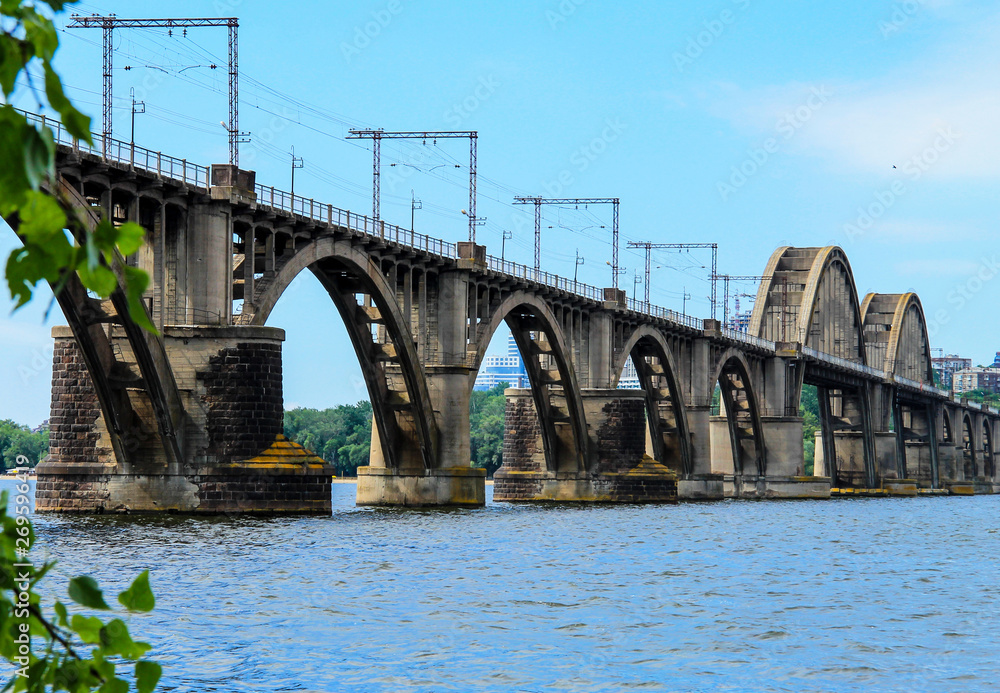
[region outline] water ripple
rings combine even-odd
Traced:
[[[1000,598],[995,583],[1000,570],[1000,537],[994,524],[1000,497],[913,499],[853,499],[792,503],[726,502],[665,507],[519,506],[493,503],[477,511],[403,511],[353,508],[353,486],[335,484],[333,516],[322,518],[36,517],[41,547],[59,561],[58,576],[90,572],[113,592],[143,568],[150,568],[158,606],[152,614],[132,617],[133,629],[156,646],[156,655],[165,666],[164,691],[269,691],[795,691],[993,691],[1000,672],[995,655],[1000,645]]]

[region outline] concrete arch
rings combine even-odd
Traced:
[[[862,303],[861,312],[864,329],[866,355],[869,365],[882,370],[888,374],[905,378],[930,385],[934,383],[932,362],[925,316],[919,297],[913,292],[902,294],[868,294]]]
[[[396,443],[400,436],[411,432],[415,435],[423,468],[438,467],[438,431],[428,387],[407,322],[397,304],[395,295],[373,258],[360,252],[348,242],[321,238],[299,249],[284,262],[271,281],[256,292],[252,324],[263,325],[283,293],[300,272],[308,268],[326,289],[344,322],[360,363],[372,403],[382,451],[389,466],[396,468],[405,464]],[[385,363],[397,365],[405,385],[405,395],[389,387]],[[377,344],[372,340],[371,326],[375,321],[383,326],[391,344]],[[363,293],[371,298],[375,310],[371,315],[353,299],[356,293]],[[399,422],[406,410],[410,410],[412,422]]]
[[[516,291],[505,298],[491,313],[489,319],[481,325],[476,342],[476,350],[468,388],[473,389],[476,374],[481,366],[491,339],[502,322],[506,322],[510,328],[527,370],[536,413],[541,427],[546,464],[550,472],[586,472],[588,438],[584,407],[575,372],[569,357],[570,352],[558,320],[547,304],[536,296],[523,291]],[[564,419],[571,431],[571,454],[561,455],[557,451],[565,448],[556,429],[557,419]],[[556,373],[543,369],[538,357],[548,357],[556,363]],[[561,395],[553,396],[550,386],[561,386]],[[531,333],[545,334],[546,340],[532,338]],[[553,401],[560,398],[565,401],[561,406]]]
[[[995,476],[994,446],[993,433],[989,419],[984,417],[982,429],[983,474],[986,478],[991,479]]]
[[[825,353],[866,364],[864,348],[860,303],[851,267],[845,252],[837,246],[798,248],[785,246],[777,249],[770,258],[760,285],[750,325],[750,333],[774,341],[795,341]]]
[[[950,411],[945,407],[941,407],[941,423],[942,425],[941,442],[954,444],[955,440],[952,422],[952,417]]]
[[[973,425],[971,417],[967,411],[963,413],[962,422],[962,445],[964,468],[965,480],[973,480],[979,475],[975,429]]]
[[[709,385],[713,391],[716,383],[721,387],[720,415],[721,407],[725,407],[732,449],[735,474],[765,476],[767,470],[766,449],[758,399],[753,387],[750,365],[741,351],[731,348],[723,353],[716,363]]]
[[[631,356],[646,395],[647,418],[654,459],[686,475],[692,474],[694,466],[691,448],[687,412],[678,375],[679,371],[673,354],[662,333],[650,326],[644,325],[636,329],[630,336],[614,364],[612,375],[612,386],[616,388],[627,359]],[[665,382],[667,388],[655,387],[654,382],[661,379]],[[670,455],[672,440],[676,440],[676,454]],[[648,356],[657,359],[657,365],[646,360]],[[672,416],[672,422],[665,415]]]

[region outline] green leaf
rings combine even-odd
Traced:
[[[0,107],[0,133],[4,133],[0,140],[0,212],[8,214],[23,202],[25,192],[30,189],[30,183],[25,172],[23,142],[28,135],[27,130],[31,129],[24,117],[8,104]]]
[[[24,66],[24,61],[21,41],[5,36],[4,40],[0,41],[0,86],[3,90],[5,96],[9,96],[13,92],[17,76]]]
[[[47,244],[55,235],[63,233],[66,223],[66,216],[56,200],[47,194],[37,191],[33,191],[26,194],[25,201],[20,210],[20,225],[17,232],[24,238],[25,245],[32,243]]]
[[[106,655],[119,654],[127,659],[136,660],[152,648],[148,643],[133,641],[124,622],[120,619],[113,619],[101,629],[100,639]]]
[[[33,127],[24,128],[23,153],[23,158],[26,174],[32,189],[36,190],[43,181],[50,178],[54,170],[55,145],[51,136],[45,136]]]
[[[146,233],[144,228],[138,224],[132,222],[128,222],[117,228],[117,245],[121,253],[126,256],[133,254],[142,246]]]
[[[155,598],[149,584],[149,570],[145,570],[135,579],[130,587],[119,594],[118,600],[127,610],[135,612],[147,612],[152,611],[155,606]]]
[[[79,614],[74,614],[70,622],[70,628],[77,633],[81,640],[86,643],[95,644],[100,643],[101,639],[100,635],[103,624],[99,618],[95,617],[86,617]]]
[[[98,689],[99,693],[128,693],[129,689],[129,683],[123,679],[111,678],[106,680],[105,683]]]
[[[5,274],[11,295],[15,302],[15,309],[19,308],[31,300],[34,286],[40,278],[40,270],[36,267],[37,259],[29,253],[27,248],[16,248],[8,257],[5,269]]]
[[[68,613],[66,607],[62,602],[56,601],[54,608],[58,618],[58,624],[63,627],[69,627]]]
[[[135,669],[136,677],[136,685],[137,693],[151,693],[155,688],[162,674],[162,667],[158,663],[146,660],[143,660],[136,663]]]
[[[103,594],[95,580],[89,576],[79,576],[72,579],[69,584],[68,593],[70,598],[75,602],[83,606],[94,609],[107,610],[111,609],[104,599]]]
[[[44,65],[46,93],[51,107],[59,112],[63,125],[69,134],[78,139],[92,145],[90,129],[90,118],[78,111],[65,95],[60,78],[52,68],[49,62],[45,60]]]
[[[125,288],[129,313],[130,317],[136,324],[150,332],[158,335],[158,331],[152,323],[146,311],[142,298],[149,281],[148,275],[140,269],[125,265],[122,269],[126,282]]]
[[[58,46],[58,36],[55,28],[51,21],[38,13],[31,6],[24,6],[22,10],[22,23],[24,27],[26,41],[30,44],[35,55],[45,61],[50,61]]]
[[[86,265],[81,265],[78,271],[80,276],[81,281],[85,287],[93,291],[103,298],[108,298],[117,286],[117,279],[115,275],[108,267],[101,265],[97,265],[91,269]]]

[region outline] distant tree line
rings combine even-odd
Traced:
[[[335,467],[339,476],[356,476],[356,467],[368,464],[371,440],[372,410],[369,402],[363,401],[353,405],[345,405],[323,410],[301,408],[285,411],[284,430],[288,438],[305,446]],[[504,432],[505,402],[504,390],[510,385],[502,383],[486,391],[474,391],[470,399],[471,449],[471,462],[474,467],[484,468],[491,477],[501,467]],[[804,418],[803,432],[806,474],[813,474],[815,455],[815,433],[820,427],[817,388],[807,385],[803,389],[800,401],[800,415]],[[719,413],[719,389],[713,395],[713,413]]]
[[[1000,394],[980,389],[962,392],[962,397],[967,398],[971,401],[984,404],[991,407],[1000,408]]]
[[[47,427],[34,434],[29,427],[17,423],[11,420],[1,420],[0,425],[0,457],[3,461],[4,468],[10,469],[16,467],[18,456],[22,456],[28,460],[28,466],[33,467],[39,463],[48,453],[48,431]]]
[[[803,419],[803,431],[805,474],[810,475],[814,474],[815,458],[815,432],[821,429],[818,399],[818,391],[816,387],[806,384],[802,388],[799,411]]]
[[[369,402],[363,401],[353,405],[342,405],[324,410],[298,408],[284,412],[284,430],[286,437],[302,445],[335,467],[338,476],[356,476],[357,467],[367,465],[369,461],[372,430],[372,408]],[[501,466],[502,457],[506,384],[500,384],[487,391],[473,391],[470,404],[471,436],[471,459],[473,466],[485,468],[490,476]]]
[[[338,476],[355,476],[357,467],[368,464],[372,429],[372,408],[369,402],[363,401],[353,405],[341,405],[323,410],[299,408],[284,412],[284,432],[286,437],[304,446],[335,467]]]
[[[486,391],[473,391],[470,403],[471,445],[472,466],[486,469],[488,476],[492,477],[502,463],[502,451],[503,447],[505,410],[506,403],[504,390],[510,386],[506,383],[501,383]]]

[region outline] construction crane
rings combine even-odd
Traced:
[[[730,281],[755,281],[759,282],[768,278],[762,275],[739,275],[717,274],[713,274],[713,281],[722,279],[724,287],[723,326],[728,326],[729,316],[728,312],[730,292],[729,291],[729,285]]]

